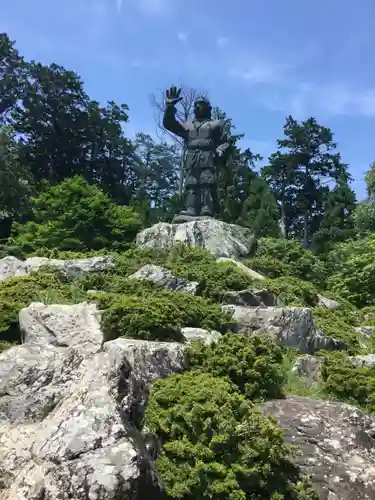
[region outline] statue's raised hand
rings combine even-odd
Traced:
[[[183,99],[181,96],[181,88],[179,89],[176,87],[170,87],[172,88],[166,90],[166,104],[172,106],[176,105],[179,102]]]

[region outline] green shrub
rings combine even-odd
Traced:
[[[274,293],[281,301],[285,306],[308,307],[313,307],[317,305],[318,301],[318,297],[316,288],[312,284],[294,277],[283,277],[271,280],[267,280],[264,284],[268,290]]]
[[[216,258],[207,251],[198,247],[191,247],[184,245],[177,245],[171,249],[166,261],[165,266],[172,271],[175,275],[183,277],[191,281],[196,281],[200,284],[197,289],[197,294],[209,298],[216,301],[220,301],[223,291],[234,290],[241,290],[253,287],[255,281],[234,264],[224,262],[216,263]]]
[[[345,353],[331,353],[325,356],[322,373],[324,382],[324,389],[330,395],[341,401],[355,405],[370,413],[375,414],[375,377],[374,370],[370,368],[360,367],[353,364]]]
[[[232,324],[228,315],[222,313],[220,306],[200,297],[196,297],[187,293],[159,291],[137,296],[130,296],[115,294],[103,294],[99,299],[99,307],[107,308],[103,315],[102,322],[105,341],[119,337],[141,338],[148,340],[181,340],[180,327],[199,327],[224,331]]]
[[[254,258],[264,258],[269,260],[271,265],[273,260],[280,262],[288,267],[284,269],[287,270],[286,274],[315,284],[321,286],[325,282],[326,276],[326,272],[324,263],[310,251],[303,249],[300,243],[295,240],[289,240],[282,238],[260,238],[258,242]],[[273,275],[268,274],[266,268],[262,270],[268,277]],[[259,272],[262,272],[259,268]]]
[[[10,278],[1,282],[0,295],[0,339],[14,342],[18,342],[20,338],[18,323],[18,314],[21,309],[27,306],[34,301],[40,301],[42,297],[54,296],[54,302],[69,303],[80,301],[82,297],[76,287],[68,283],[65,277],[59,271],[45,271],[41,270],[26,276]]]
[[[138,294],[141,289],[145,290],[148,289],[155,290],[156,286],[151,281],[145,280],[128,280],[127,278],[146,264],[163,265],[168,255],[168,251],[136,248],[132,248],[127,251],[115,256],[115,265],[99,272],[86,274],[78,279],[79,285],[86,290],[94,289],[107,292],[129,294],[134,293]]]
[[[328,288],[333,291],[341,295],[359,308],[369,306],[375,305],[375,262],[374,258],[375,252],[375,234],[369,234],[368,237],[338,245],[328,255],[328,264],[332,274],[328,281]]]
[[[281,348],[269,339],[261,338],[256,336],[250,338],[240,335],[228,333],[220,338],[217,342],[210,345],[206,345],[200,342],[194,342],[187,350],[190,368],[206,372],[218,377],[228,377],[240,392],[253,401],[282,397],[283,393],[284,374],[282,368],[283,357]]]
[[[375,326],[375,306],[370,306],[372,307],[366,307],[361,310],[362,317],[361,320],[361,325],[366,326]]]
[[[168,495],[173,498],[200,499],[219,498],[233,500],[243,500],[250,498],[255,500],[310,499],[316,498],[309,487],[299,481],[297,470],[289,461],[291,449],[283,443],[283,433],[275,425],[273,420],[264,416],[232,388],[226,380],[203,373],[188,372],[181,375],[174,375],[154,383],[151,392],[145,417],[147,428],[161,441],[161,449],[156,464],[162,483]]]
[[[344,310],[336,309],[328,309],[324,307],[316,307],[314,310],[314,318],[317,326],[323,330],[326,336],[344,341],[350,354],[355,354],[359,352],[361,348],[359,341],[359,335],[355,330],[353,325],[351,316]]]
[[[245,265],[263,275],[266,277],[273,279],[275,278],[288,276],[293,274],[292,269],[293,266],[279,260],[265,256],[257,256],[252,258],[245,261]]]
[[[63,251],[74,251],[99,250],[105,248],[115,250],[119,250],[129,247],[141,225],[140,217],[132,208],[115,204],[110,199],[98,186],[88,184],[83,178],[76,176],[43,191],[36,197],[32,199],[32,220],[23,225],[16,224],[9,246],[13,255],[22,256],[35,252],[39,249],[52,249],[56,248]]]

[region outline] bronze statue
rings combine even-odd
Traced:
[[[200,216],[207,217],[214,217],[218,210],[217,181],[217,171],[218,159],[224,156],[230,145],[229,132],[229,123],[225,120],[212,119],[211,114],[212,109],[209,100],[204,97],[196,98],[194,105],[195,119],[183,123],[178,121],[175,116],[177,103],[182,100],[181,89],[172,86],[166,93],[166,102],[164,114],[163,125],[167,130],[182,138],[186,145],[186,153],[184,163],[184,210],[173,221],[178,222],[184,222]]]

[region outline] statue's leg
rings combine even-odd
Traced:
[[[199,200],[197,191],[198,187],[198,183],[197,179],[193,176],[192,172],[189,172],[185,182],[184,190],[185,200],[185,206],[184,210],[179,215],[185,216],[189,216],[193,217],[197,215],[198,210]]]
[[[214,174],[212,169],[206,169],[201,172],[200,181],[200,188],[201,210],[201,216],[214,216],[215,212],[215,198],[216,184]]]

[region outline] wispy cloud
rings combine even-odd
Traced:
[[[251,84],[272,84],[277,83],[277,81],[284,77],[285,72],[288,70],[288,66],[259,59],[247,64],[242,68],[235,67],[230,69],[229,74],[233,77],[239,78]]]
[[[304,73],[300,65],[293,66],[292,64],[275,62],[266,58],[254,58],[250,55],[243,57],[236,65],[229,70],[229,75],[252,88],[252,94],[257,101],[269,109],[286,113],[290,113],[297,118],[318,114],[325,117],[345,115],[359,115],[371,117],[375,116],[375,88],[361,88],[345,81],[325,82],[320,79],[314,81],[301,79],[299,75]]]
[[[360,115],[368,117],[375,117],[375,90],[371,89],[367,90],[353,87],[344,82],[340,82],[329,84],[290,82],[290,85],[283,88],[276,89],[272,97],[268,98],[267,95],[263,95],[262,100],[263,104],[269,109],[286,113],[290,113],[298,119],[313,115],[314,116],[318,114],[323,117],[344,116],[351,116]]]

